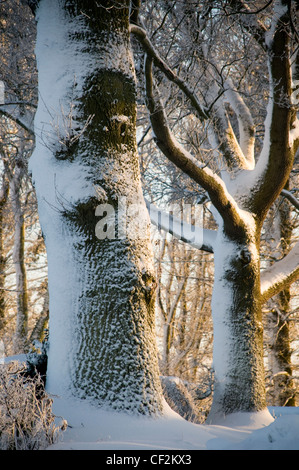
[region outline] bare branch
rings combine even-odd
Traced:
[[[178,86],[184,93],[190,101],[200,120],[204,121],[212,116],[212,110],[215,118],[213,122],[214,127],[213,138],[216,147],[220,149],[228,168],[232,171],[242,169],[252,169],[254,166],[254,125],[250,113],[243,100],[228,81],[224,84],[225,88],[222,91],[214,80],[213,84],[214,94],[218,99],[213,98],[213,105],[208,109],[201,106],[196,95],[190,88],[187,83],[177,76],[163,60],[155,49],[145,30],[140,27],[135,25],[131,25],[131,31],[141,43],[145,51],[152,59],[154,64],[164,73],[167,78]],[[241,139],[239,144],[229,120],[226,112],[223,111],[223,94],[231,103],[232,107],[236,113],[238,119]],[[218,67],[207,60],[209,64],[209,68],[215,68],[219,74]],[[203,54],[205,49],[203,45]],[[220,104],[218,101],[220,96]]]
[[[253,120],[250,112],[244,101],[240,95],[237,90],[235,90],[231,81],[227,80],[225,84],[226,89],[225,92],[225,96],[228,100],[232,108],[236,115],[238,122],[240,134],[240,148],[243,154],[244,160],[242,157],[242,166],[247,169],[253,169],[255,165],[254,153],[255,135],[255,128]]]
[[[170,130],[168,125],[166,116],[163,105],[159,97],[158,92],[154,95],[153,88],[152,63],[152,58],[147,57],[145,64],[147,106],[150,114],[150,118],[157,145],[167,158],[186,174],[190,177],[207,191],[213,204],[225,222],[227,230],[240,228],[242,223],[235,200],[232,197],[228,192],[222,179],[207,167],[202,165],[187,151],[179,144]]]
[[[214,132],[214,137],[217,142],[217,146],[221,151],[229,169],[235,171],[242,169],[253,169],[255,165],[254,155],[255,133],[255,126],[250,112],[244,101],[229,77],[225,79],[222,75],[222,71],[218,64],[210,55],[205,44],[204,37],[201,37],[200,46],[206,65],[205,73],[215,78],[215,73],[220,77],[220,81],[213,79],[209,87],[209,95],[211,95],[212,101],[209,106],[209,115],[213,114],[216,118],[213,120]],[[225,108],[225,101],[228,101],[237,118],[240,136],[239,143],[236,136]]]
[[[254,11],[250,10],[250,7],[242,0],[230,0],[229,5],[234,9],[228,13],[230,16],[234,16],[245,29],[249,32],[264,50],[265,48],[265,36],[267,29],[263,23],[258,19],[257,15],[262,9]],[[271,0],[265,7],[265,8],[269,6],[272,2]]]
[[[198,99],[194,93],[189,87],[187,83],[175,74],[175,73],[163,60],[155,49],[148,36],[145,30],[140,27],[136,25],[130,25],[130,32],[135,35],[138,40],[140,41],[146,52],[152,59],[154,63],[165,75],[168,79],[177,85],[190,101],[198,116],[202,121],[208,118],[207,110],[201,105]]]
[[[284,189],[284,190],[281,191],[281,195],[283,196],[291,202],[295,208],[299,210],[299,200],[289,191]]]
[[[139,12],[141,5],[141,0],[131,0],[131,5],[130,18],[130,22],[137,25],[138,24],[138,20]]]

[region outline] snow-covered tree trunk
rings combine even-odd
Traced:
[[[215,371],[215,388],[212,408],[210,414],[210,421],[217,417],[236,411],[258,411],[266,408],[263,356],[263,332],[260,293],[260,265],[258,250],[259,239],[255,229],[255,224],[253,220],[251,224],[246,223],[244,235],[238,239],[227,235],[224,229],[220,229],[215,247],[215,275],[212,302],[212,307],[214,331],[214,341],[213,364]]]
[[[40,220],[47,247],[50,309],[47,386],[50,391],[63,396],[89,400],[96,405],[143,414],[154,414],[162,411],[162,395],[157,362],[154,313],[155,279],[150,241],[149,223],[141,188],[135,133],[136,107],[136,86],[129,41],[129,1],[81,1],[41,0],[36,11],[37,25],[37,39],[36,52],[39,76],[39,104],[35,122],[36,136],[36,148],[30,163],[38,199]],[[141,227],[136,222],[136,208],[147,217]],[[123,214],[125,206],[127,210],[126,219]]]

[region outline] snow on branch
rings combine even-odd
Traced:
[[[152,71],[152,63],[153,61],[151,57],[146,56],[145,65],[146,93],[147,107],[150,114],[150,119],[155,138],[156,144],[166,157],[187,175],[190,177],[204,189],[208,192],[212,203],[223,219],[226,224],[227,230],[241,226],[241,219],[236,202],[229,193],[223,180],[207,166],[203,165],[194,158],[192,154],[182,147],[169,128],[166,113],[158,91],[154,86],[154,81]]]
[[[245,176],[247,182],[242,181],[243,174],[237,183],[239,187],[246,185],[249,197],[247,203],[253,213],[260,217],[264,217],[270,207],[280,194],[288,179],[292,168],[296,149],[294,138],[297,131],[291,132],[295,115],[292,100],[292,86],[290,70],[290,28],[288,12],[286,6],[281,1],[277,0],[274,3],[274,8],[271,25],[266,35],[268,69],[269,73],[269,95],[267,113],[264,123],[265,127],[263,145],[256,165],[251,174]]]
[[[211,112],[214,118],[212,122],[213,126],[209,126],[209,137],[212,147],[220,149],[224,161],[230,173],[237,173],[241,170],[251,170],[255,167],[254,152],[255,132],[252,118],[248,109],[240,95],[233,85],[232,81],[227,79],[223,82],[222,88],[214,81],[210,86],[209,90],[212,100],[210,107]],[[239,142],[225,108],[225,102],[229,103],[237,118],[240,137]],[[217,64],[213,64],[213,69],[218,70]],[[211,62],[208,58],[206,62]]]
[[[252,169],[254,162],[253,150],[254,146],[254,127],[250,114],[241,97],[237,97],[238,93],[233,91],[233,87],[227,85],[226,98],[231,101],[232,107],[236,112],[239,124],[241,140],[239,145],[231,125],[227,118],[223,116],[223,106],[211,106],[210,109],[204,108],[200,103],[195,93],[190,88],[187,83],[175,74],[175,73],[158,54],[144,29],[136,25],[131,25],[130,30],[137,38],[141,43],[147,55],[151,57],[155,66],[161,70],[169,80],[176,84],[190,101],[198,116],[201,121],[209,119],[212,107],[217,115],[216,126],[218,122],[218,132],[221,136],[221,145],[224,155],[228,161],[238,168]],[[215,105],[222,93],[218,88],[215,81],[212,88],[217,88],[216,99],[213,101]],[[213,68],[219,69],[214,63]]]
[[[156,138],[156,143],[165,156],[207,191],[214,205],[220,214],[233,222],[237,222],[237,215],[236,204],[232,197],[228,195],[223,181],[207,168],[203,166],[199,169],[200,165],[176,140],[169,129],[165,112],[158,91],[154,93],[155,86],[152,71],[152,64],[156,65],[165,75],[181,89],[190,100],[201,121],[209,119],[209,111],[201,106],[195,94],[190,89],[187,84],[176,75],[161,58],[149,39],[145,30],[138,26],[132,24],[129,29],[140,41],[146,53],[145,68],[147,106],[149,110],[152,127]],[[241,98],[238,99],[232,88],[227,85],[227,98],[233,103],[233,107],[237,112],[241,128],[243,150],[239,145],[229,122],[223,115],[223,105],[219,112],[216,120],[219,124],[217,131],[214,135],[218,143],[217,132],[221,137],[218,148],[222,147],[224,158],[230,168],[241,169],[254,167],[253,157],[254,129],[250,114]],[[244,149],[246,156],[242,154]]]
[[[208,252],[213,253],[216,235],[216,231],[205,229],[202,227],[190,224],[158,208],[153,204],[146,200],[145,200],[149,213],[151,221],[159,230],[163,230],[171,234],[176,238],[186,243],[195,248]]]
[[[262,300],[265,302],[288,286],[299,278],[299,243],[298,241],[291,251],[284,258],[277,262],[267,269],[261,272],[261,292]]]
[[[231,106],[237,117],[239,130],[240,134],[240,148],[244,156],[244,160],[243,167],[250,170],[254,168],[255,164],[254,152],[255,138],[255,128],[253,120],[250,112],[244,101],[238,91],[234,89],[233,84],[231,80],[226,80],[225,87],[225,96],[228,100]]]
[[[254,153],[255,135],[255,127],[253,119],[249,109],[234,84],[232,79],[223,77],[223,71],[218,62],[212,58],[210,52],[206,45],[204,36],[202,33],[200,42],[201,52],[205,60],[204,72],[207,82],[209,81],[209,91],[206,97],[209,102],[208,114],[217,117],[213,121],[214,130],[210,129],[216,144],[221,150],[226,163],[230,170],[234,169],[237,171],[240,169],[252,170],[255,165]],[[228,114],[225,109],[225,102],[229,103],[237,118],[240,136],[238,141]],[[209,77],[215,77],[215,70],[221,81],[213,79],[212,82]]]

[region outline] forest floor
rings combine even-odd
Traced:
[[[272,407],[265,411],[257,413],[236,413],[217,425],[199,424],[190,423],[179,416],[166,405],[165,417],[155,418],[133,417],[123,414],[97,410],[86,405],[74,406],[70,403],[58,400],[54,405],[55,416],[59,415],[67,419],[69,426],[62,435],[61,440],[48,448],[55,450],[178,450],[299,450],[299,407]]]
[[[299,407],[270,407],[266,410],[258,413],[235,413],[216,425],[202,424],[195,424],[185,420],[172,410],[166,403],[163,417],[151,418],[133,416],[123,413],[107,411],[95,408],[86,402],[65,400],[58,397],[53,397],[53,412],[56,417],[57,426],[61,426],[62,420],[66,420],[67,424],[66,430],[60,433],[58,441],[47,448],[49,450],[111,450],[136,451],[153,450],[157,451],[232,450],[299,450]],[[25,361],[25,356],[5,358],[5,363],[12,360]]]

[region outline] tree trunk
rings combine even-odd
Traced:
[[[5,285],[5,280],[6,274],[5,272],[7,260],[4,250],[4,234],[5,212],[8,195],[9,187],[5,174],[2,179],[2,187],[0,193],[0,338],[1,340],[6,323],[6,308]]]
[[[146,231],[138,225],[138,216],[132,207],[142,212],[145,208],[141,187],[135,131],[136,119],[136,93],[135,78],[129,43],[128,20],[129,2],[111,1],[100,2],[41,0],[37,12],[37,44],[36,51],[39,75],[39,104],[35,122],[37,146],[30,162],[38,198],[40,219],[47,249],[50,305],[48,370],[47,375],[48,390],[66,397],[74,396],[81,399],[88,399],[95,405],[149,415],[162,412],[162,394],[159,376],[155,338],[154,307],[155,281],[151,250],[148,214],[146,214]],[[128,230],[124,230],[124,200],[128,209],[126,220]],[[105,216],[99,222],[95,215]]]
[[[48,324],[49,318],[49,299],[48,288],[46,284],[46,286],[44,296],[43,306],[35,325],[31,333],[30,338],[30,343],[33,343],[35,341],[42,342],[45,340],[46,336],[46,331],[45,331]]]
[[[266,398],[264,382],[263,343],[263,332],[260,296],[259,235],[259,230],[248,225],[244,232],[244,236],[234,239],[226,234],[224,229],[219,228],[218,239],[215,248],[215,275],[212,302],[212,312],[214,328],[214,344],[213,363],[215,371],[215,381],[213,403],[208,422],[213,422],[221,417],[238,411],[247,412],[264,410],[266,406]]]
[[[292,375],[293,370],[292,361],[292,351],[290,343],[290,323],[288,318],[290,313],[290,293],[289,289],[285,289],[278,296],[277,308],[270,312],[270,322],[272,319],[272,335],[273,341],[270,346],[269,354],[269,358],[272,376],[273,387],[273,391],[271,394],[274,406],[296,406],[296,390]]]
[[[17,162],[14,173],[11,178],[10,185],[10,192],[12,204],[14,220],[14,237],[13,258],[16,274],[16,299],[17,303],[15,336],[14,341],[14,352],[16,353],[25,352],[28,338],[28,302],[27,279],[25,264],[25,255],[24,251],[25,237],[25,225],[21,201],[20,189],[24,173],[23,164]]]
[[[290,334],[290,325],[291,297],[290,288],[287,288],[280,292],[274,301],[277,306],[269,312],[269,319],[272,324],[271,333],[271,341],[269,353],[269,359],[272,373],[273,391],[272,395],[273,399],[273,405],[278,406],[296,406],[296,390],[293,379],[292,352]],[[291,210],[288,201],[279,201],[276,218],[279,217],[279,231],[280,249],[277,257],[285,257],[290,250],[293,230],[291,216]],[[284,189],[289,189],[289,181]]]

